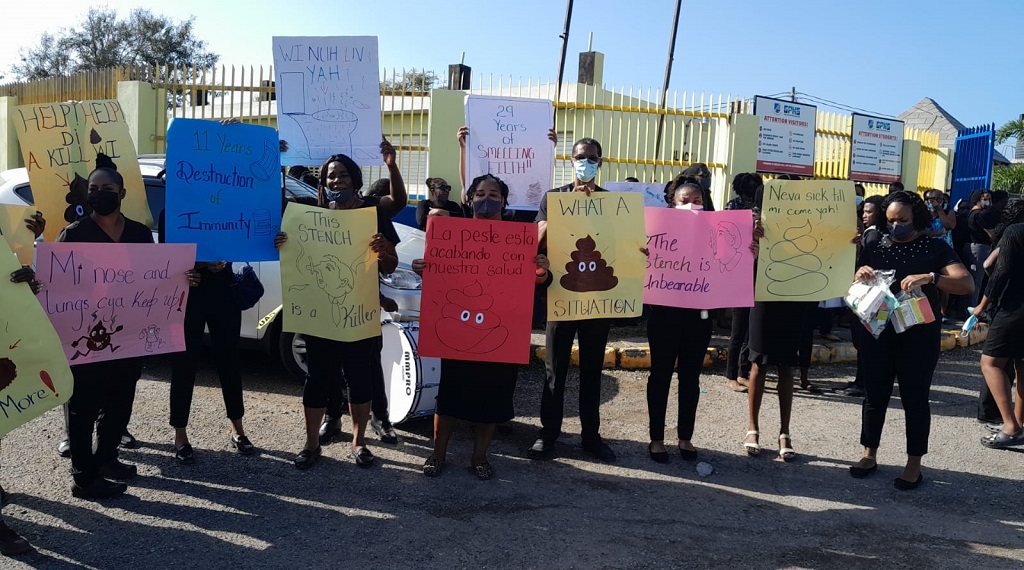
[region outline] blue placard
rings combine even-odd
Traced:
[[[245,124],[223,125],[216,121],[178,118],[173,121],[167,133],[165,234],[167,243],[196,243],[198,261],[272,261],[280,258],[272,243],[281,226],[282,201],[280,157],[278,135],[274,128]]]

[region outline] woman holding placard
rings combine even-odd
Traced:
[[[895,294],[922,291],[933,315],[897,333],[892,317],[878,338],[870,336],[863,339],[865,396],[863,406],[860,442],[864,447],[864,456],[849,469],[852,477],[863,478],[877,470],[876,456],[894,383],[898,379],[901,399],[906,419],[907,463],[902,475],[893,481],[897,490],[913,490],[922,482],[921,459],[927,453],[930,424],[929,391],[940,352],[941,323],[938,319],[941,292],[959,295],[971,295],[974,285],[971,276],[948,244],[928,237],[925,233],[929,228],[931,216],[924,202],[915,192],[898,191],[885,197],[883,206],[889,230],[888,237],[862,251],[856,276],[856,281],[871,282],[876,279],[876,270],[895,270],[895,277],[890,289]],[[903,304],[915,302],[908,298]]]
[[[141,358],[129,358],[72,366],[75,391],[68,403],[69,435],[73,477],[72,494],[77,497],[92,499],[110,498],[124,493],[126,486],[122,481],[137,476],[137,466],[122,463],[117,458],[117,448],[131,416],[137,380],[141,377]],[[98,154],[96,161],[97,168],[89,175],[87,186],[87,200],[91,213],[66,227],[57,238],[59,242],[122,243],[153,243],[152,232],[143,224],[129,219],[121,213],[121,204],[126,194],[123,177],[118,173],[114,164],[106,155]],[[98,443],[93,451],[93,430],[95,424]],[[189,272],[190,283],[195,283],[196,276]]]
[[[343,381],[347,381],[349,394],[349,409],[353,424],[353,435],[350,455],[359,467],[370,467],[375,458],[365,443],[365,433],[370,416],[375,382],[382,382],[383,372],[381,362],[382,339],[379,335],[354,342],[344,342],[306,335],[308,372],[303,391],[306,443],[293,462],[297,469],[307,469],[313,466],[321,456],[320,427],[328,405],[330,392]],[[347,155],[337,154],[328,158],[319,169],[318,207],[339,210],[348,210],[366,207],[375,207],[378,233],[372,237],[370,248],[377,256],[379,273],[388,274],[397,268],[398,260],[395,245],[400,241],[388,213],[381,207],[360,199],[358,191],[363,185],[360,167]],[[392,181],[401,182],[402,178],[397,166],[395,149],[385,140],[381,145],[381,152]],[[275,238],[275,247],[280,248],[288,239],[286,232],[279,232]]]
[[[511,420],[514,416],[513,399],[519,367],[517,364],[459,360],[444,358],[441,362],[440,382],[434,419],[434,449],[423,465],[423,473],[430,478],[438,475],[444,470],[448,443],[458,419],[473,422],[475,437],[470,469],[479,480],[489,480],[496,474],[487,459],[487,452],[497,425]],[[488,174],[475,178],[467,191],[474,214],[474,219],[500,221],[509,196],[508,186],[498,178]],[[545,255],[538,255],[536,259],[538,285],[550,282],[549,263]],[[413,261],[412,269],[421,275],[426,265],[422,258]],[[483,313],[477,313],[478,323],[485,318]]]

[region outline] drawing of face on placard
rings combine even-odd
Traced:
[[[325,294],[332,309],[332,320],[336,326],[340,326],[343,320],[345,311],[344,307],[346,299],[356,286],[357,269],[362,264],[357,261],[350,263],[345,263],[336,256],[331,254],[326,254],[315,260],[311,255],[300,254],[297,259],[297,267],[300,274],[308,278]],[[312,285],[307,283],[300,285],[293,285],[288,289],[294,291],[305,291]]]
[[[586,292],[607,291],[613,289],[618,283],[618,278],[614,276],[614,269],[602,258],[602,254],[596,248],[596,241],[589,235],[576,241],[577,250],[571,253],[571,261],[565,265],[566,274],[561,277],[559,282],[562,287],[567,290],[581,293]]]
[[[718,223],[711,231],[710,242],[714,258],[718,261],[719,271],[723,273],[731,271],[737,267],[742,257],[740,250],[742,246],[739,228],[731,222],[722,221]]]
[[[442,318],[438,320],[435,328],[438,338],[446,345],[461,352],[472,354],[486,354],[498,349],[507,339],[509,335],[508,329],[502,325],[498,314],[489,310],[494,302],[494,298],[484,292],[480,283],[475,282],[461,290],[451,290],[446,294],[447,304],[442,307]]]

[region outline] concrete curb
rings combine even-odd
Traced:
[[[603,368],[608,369],[621,369],[634,370],[650,368],[650,348],[646,346],[618,346],[613,342],[606,348]],[[837,342],[824,344],[814,344],[812,354],[812,363],[821,364],[850,363],[856,361],[857,352],[851,342]],[[988,326],[979,322],[967,337],[961,337],[959,330],[943,329],[941,339],[941,350],[946,351],[961,347],[973,346],[984,343],[987,338]],[[727,346],[719,344],[708,347],[703,366],[708,368],[727,361]],[[544,346],[532,345],[532,353],[536,359],[543,363],[546,350]],[[572,354],[572,365],[579,365],[578,345],[574,344]]]

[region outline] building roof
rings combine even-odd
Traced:
[[[924,129],[939,133],[939,148],[954,149],[958,131],[968,128],[959,121],[930,97],[926,97],[919,102],[899,115],[897,119],[904,121],[906,126],[918,129]],[[996,149],[993,149],[993,162],[1010,164],[1009,160]]]

